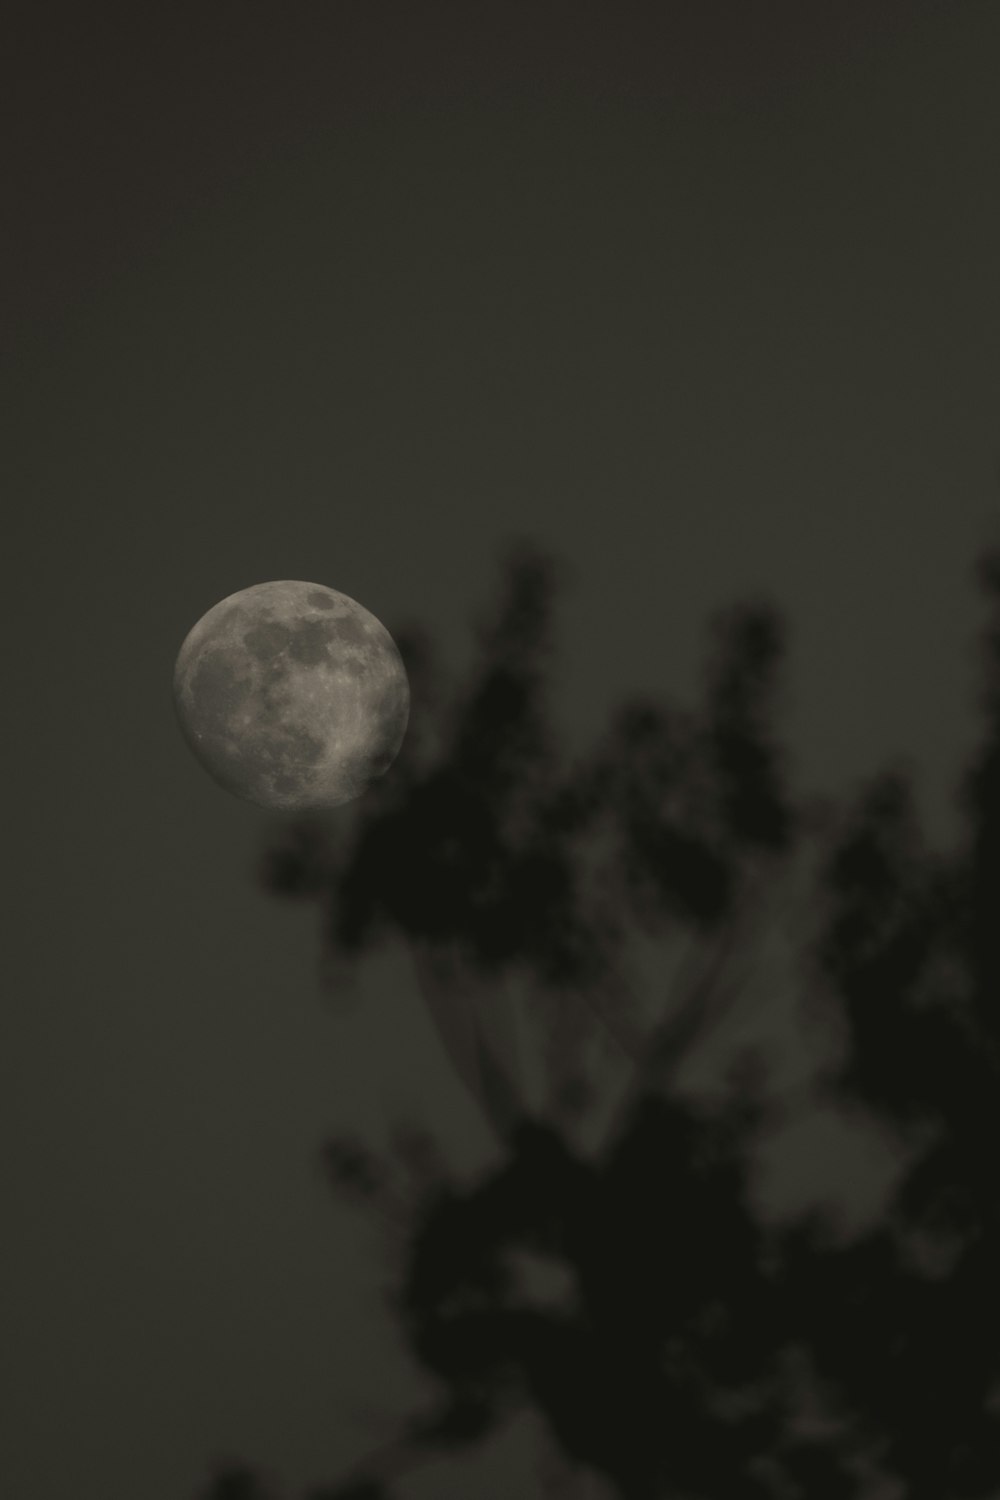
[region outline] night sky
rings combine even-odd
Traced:
[[[4,14],[4,320],[7,663],[17,686],[8,721],[12,978],[3,986],[4,1412],[0,1492],[17,1500],[188,1500],[227,1454],[259,1462],[289,1488],[321,1481],[388,1433],[420,1385],[378,1300],[387,1271],[371,1231],[329,1198],[316,1164],[319,1142],[343,1123],[383,1134],[398,1107],[423,1113],[471,1161],[488,1139],[421,1013],[404,953],[388,952],[366,971],[359,1004],[341,1016],[320,990],[317,914],[269,898],[256,885],[257,856],[281,820],[217,789],[183,745],[170,701],[173,660],[188,629],[224,595],[274,577],[321,581],[356,598],[393,629],[422,623],[461,664],[508,538],[525,534],[566,562],[556,694],[567,735],[587,738],[627,691],[662,688],[683,701],[701,680],[707,618],[721,603],[767,596],[789,613],[791,646],[784,716],[798,786],[840,791],[893,757],[912,765],[933,831],[951,837],[953,784],[975,726],[975,558],[995,533],[1000,379],[1000,8],[977,3],[458,3],[50,5],[17,1]],[[485,1470],[433,1469],[406,1496],[534,1496],[515,1453]]]

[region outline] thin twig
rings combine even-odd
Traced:
[[[667,1012],[646,1037],[634,1076],[613,1117],[605,1141],[613,1140],[641,1094],[654,1079],[661,1081],[665,1074],[674,1074],[700,1038],[723,1019],[743,990],[746,972],[723,982],[734,953],[747,949],[790,911],[792,903],[780,877],[776,894],[769,883],[762,900],[755,885],[748,888],[710,952],[707,963],[703,962],[703,950],[693,947],[670,987]],[[674,1000],[679,990],[683,996],[679,1004]]]

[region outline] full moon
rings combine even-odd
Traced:
[[[392,637],[378,619],[352,598],[322,584],[285,580],[257,584],[220,600],[194,625],[181,646],[173,673],[174,702],[183,736],[204,768],[229,792],[259,805],[282,810],[317,810],[335,807],[354,799],[390,767],[401,746],[409,715],[409,690],[405,667]]]

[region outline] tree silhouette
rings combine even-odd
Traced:
[[[772,724],[784,641],[780,618],[763,604],[728,611],[715,622],[704,703],[691,715],[647,697],[622,705],[595,746],[574,759],[561,747],[546,706],[556,572],[548,560],[523,547],[513,552],[469,682],[448,694],[425,637],[400,633],[415,702],[412,730],[397,766],[369,801],[347,848],[309,819],[294,823],[267,853],[262,876],[269,891],[319,903],[329,952],[349,967],[392,931],[410,942],[423,992],[451,1056],[503,1143],[500,1163],[472,1184],[456,1184],[421,1129],[401,1129],[394,1161],[351,1139],[330,1143],[324,1161],[336,1189],[373,1206],[402,1169],[421,1183],[395,1307],[409,1346],[440,1394],[387,1449],[311,1500],[389,1500],[395,1477],[428,1454],[479,1444],[523,1405],[541,1415],[568,1464],[596,1470],[623,1500],[832,1500],[892,1491],[911,1500],[994,1500],[1000,1493],[1000,1344],[992,1283],[1000,1258],[996,1149],[1000,1119],[1000,560],[980,569],[996,622],[986,637],[985,737],[962,787],[966,839],[948,857],[926,846],[907,776],[883,771],[842,811],[795,794]],[[746,1047],[713,1091],[684,1087],[684,1065],[742,1003],[759,954],[776,931],[795,948],[798,1010],[839,1038],[812,1069],[810,1095],[876,1124],[897,1143],[901,1170],[877,1220],[850,1238],[817,1209],[777,1222],[752,1201],[754,1158],[784,1118],[765,1048]],[[542,1107],[525,1105],[505,1017],[510,985],[526,998],[548,1066]],[[247,1473],[227,1473],[210,1489],[211,1500],[270,1500]],[[602,1112],[602,1077],[616,1059],[622,1087]]]

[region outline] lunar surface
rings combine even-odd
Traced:
[[[240,797],[266,807],[290,810],[329,809],[354,799],[392,764],[402,743],[409,715],[409,689],[404,665],[393,639],[378,619],[349,596],[321,584],[285,580],[257,584],[221,600],[194,625],[181,646],[174,672],[174,699],[181,729],[196,758],[223,787]]]

